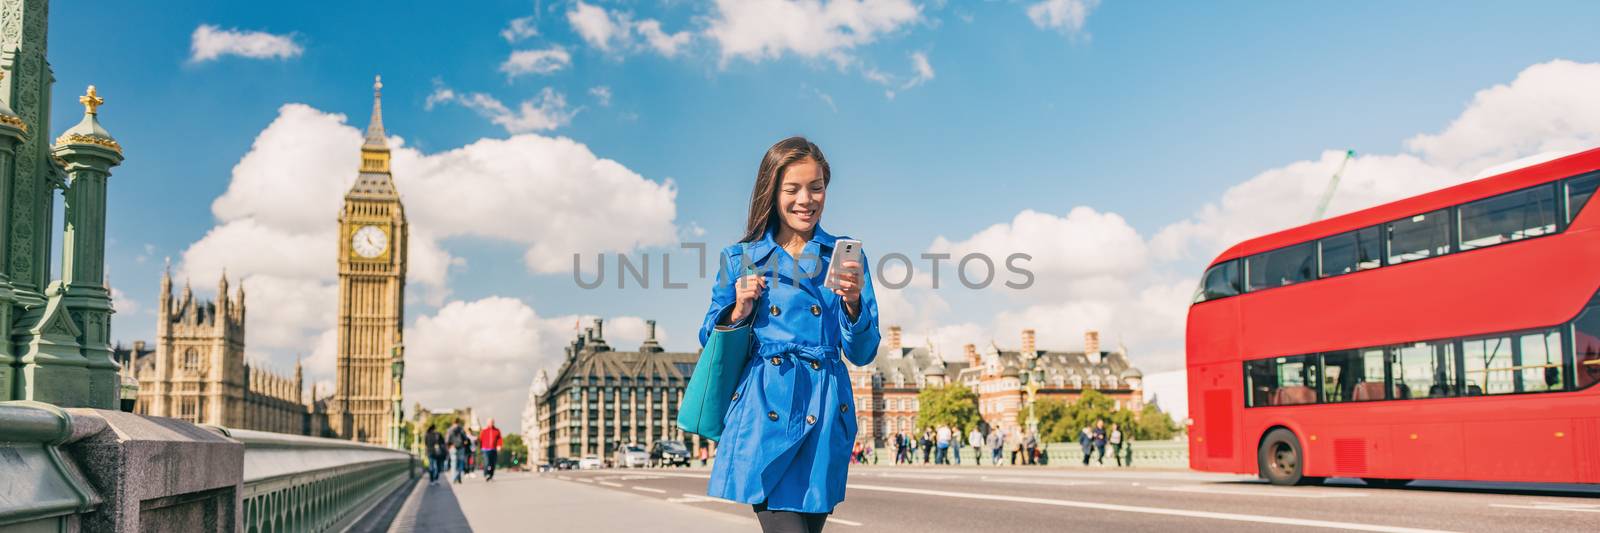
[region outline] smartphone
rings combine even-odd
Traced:
[[[860,273],[860,268],[844,270],[837,266],[845,262],[854,261],[860,264],[864,262],[861,250],[861,241],[849,239],[838,239],[835,244],[830,262],[829,271],[824,286],[831,289],[839,289],[838,274],[844,272]]]

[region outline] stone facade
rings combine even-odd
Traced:
[[[114,352],[125,374],[139,381],[139,398],[135,407],[136,413],[233,428],[321,436],[326,416],[317,402],[306,402],[302,370],[297,363],[293,378],[283,376],[251,364],[245,358],[245,293],[242,286],[230,295],[226,276],[219,282],[216,301],[198,300],[187,283],[177,298],[173,298],[171,273],[164,274],[157,309],[157,340],[154,349],[147,349],[144,341],[135,342],[131,348],[115,347]]]
[[[539,417],[540,413],[538,408],[539,404],[549,391],[550,380],[546,371],[541,368],[529,389],[529,396],[522,415],[521,426],[522,433],[530,458],[543,458],[547,456],[545,436],[541,428]]]
[[[862,367],[851,366],[850,374],[857,407],[859,439],[882,447],[889,435],[901,431],[917,431],[918,395],[922,389],[957,382],[977,392],[982,422],[1016,435],[1020,428],[1018,413],[1025,409],[1027,398],[1025,379],[1029,374],[1040,377],[1038,397],[1073,401],[1086,390],[1095,389],[1131,410],[1142,409],[1142,373],[1131,365],[1124,347],[1112,352],[1101,351],[1097,331],[1086,332],[1083,351],[1056,351],[1036,349],[1033,329],[1024,329],[1019,350],[1004,350],[992,342],[982,350],[971,344],[965,345],[964,361],[947,361],[930,345],[911,347],[902,345],[900,327],[891,326],[874,362]]]
[[[710,443],[697,436],[685,434],[676,425],[677,409],[699,354],[665,352],[655,338],[655,322],[649,320],[647,338],[637,351],[613,351],[603,338],[603,322],[597,318],[593,325],[575,338],[566,349],[566,357],[544,394],[535,404],[539,443],[545,450],[543,456],[534,456],[533,462],[549,461],[559,457],[578,458],[591,455],[610,461],[621,444],[637,443],[648,447],[658,440],[680,440],[693,452]]]
[[[338,437],[369,443],[399,445],[397,431],[401,410],[399,372],[403,365],[403,330],[408,227],[401,200],[390,173],[390,154],[381,117],[381,83],[375,83],[372,115],[361,153],[357,179],[345,196],[343,209],[339,215],[338,271],[339,291],[336,389],[331,403],[330,424]]]

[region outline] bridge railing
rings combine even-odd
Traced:
[[[0,402],[0,533],[50,531],[69,533],[88,531],[204,530],[261,532],[338,531],[359,522],[416,475],[415,457],[403,450],[339,440],[201,426],[174,419],[95,409],[65,409],[37,402]]]
[[[411,479],[416,471],[415,457],[406,451],[348,441],[236,429],[219,429],[227,436],[244,444],[243,485],[241,496],[244,529],[249,532],[300,531],[338,531],[353,523],[372,510],[380,500]]]
[[[1188,448],[1185,441],[1132,441],[1124,450],[1124,462],[1135,466],[1163,468],[1188,468]],[[1083,455],[1079,446],[1075,443],[1048,443],[1045,448],[1051,465],[1068,466],[1081,463]],[[878,464],[893,464],[893,449],[880,447],[876,450]],[[963,464],[968,465],[974,464],[971,457],[972,446],[962,448]],[[1112,447],[1107,446],[1104,459],[1105,464],[1115,464]],[[1009,463],[1014,445],[1008,445],[1002,456],[1002,461]],[[983,463],[988,465],[991,451],[984,449]],[[916,452],[915,462],[921,464],[921,449]]]

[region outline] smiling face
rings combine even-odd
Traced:
[[[824,208],[827,184],[821,168],[814,160],[808,158],[793,162],[783,170],[778,186],[775,210],[785,228],[798,234],[809,235],[821,219]]]

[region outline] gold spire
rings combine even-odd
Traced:
[[[362,157],[361,172],[389,173],[390,155],[382,122],[381,105],[381,90],[383,86],[380,76],[376,76],[373,86],[374,94],[374,100],[371,118],[362,147]]]
[[[85,106],[86,114],[92,115],[96,115],[99,106],[104,104],[105,100],[97,95],[96,87],[93,85],[89,85],[86,94],[77,100]]]

